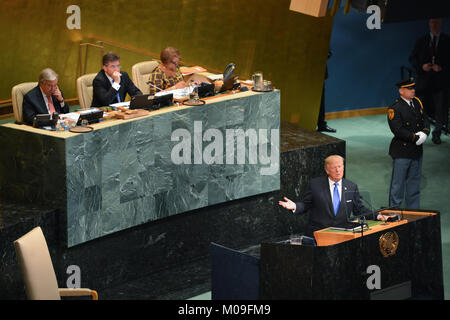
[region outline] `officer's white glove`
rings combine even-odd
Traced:
[[[421,131],[419,132],[417,132],[416,135],[420,137],[419,138],[416,142],[416,145],[422,145],[420,144],[424,143],[428,136],[423,132]]]

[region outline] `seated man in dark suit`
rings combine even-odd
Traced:
[[[103,65],[102,69],[93,80],[93,98],[91,107],[97,107],[106,106],[120,102],[124,102],[127,93],[131,96],[142,95],[142,93],[133,83],[126,72],[120,71],[120,57],[114,53],[110,52],[103,56]]]
[[[61,114],[69,112],[69,107],[65,102],[62,94],[57,84],[58,82],[58,76],[54,70],[47,68],[42,70],[39,76],[39,82],[38,86],[31,90],[24,96],[22,108],[23,120],[26,124],[32,125],[34,119],[37,114],[49,114],[53,115],[54,112]]]
[[[356,184],[348,180],[343,178],[344,172],[344,160],[341,156],[335,155],[331,155],[325,159],[325,170],[328,176],[319,177],[311,180],[302,198],[302,202],[294,202],[285,197],[283,201],[279,201],[279,205],[296,213],[303,213],[309,210],[310,212],[308,225],[306,235],[313,238],[313,232],[329,227],[345,227],[348,222],[348,213],[353,212],[358,215],[365,215],[369,220],[374,218],[372,212],[362,204],[358,188]],[[387,220],[383,215],[378,215],[378,220]]]

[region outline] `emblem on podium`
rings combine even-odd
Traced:
[[[394,231],[389,231],[380,236],[379,241],[380,251],[385,258],[386,258],[395,254],[398,247],[399,242],[399,238],[397,233]]]

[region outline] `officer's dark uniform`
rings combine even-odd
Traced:
[[[400,97],[395,103],[388,108],[388,123],[391,130],[394,135],[389,148],[389,154],[393,159],[393,168],[389,196],[389,206],[399,206],[400,208],[406,188],[406,208],[420,208],[420,184],[423,150],[423,144],[417,145],[416,142],[420,139],[417,133],[421,131],[428,136],[430,133],[430,125],[427,117],[424,113],[421,101],[415,97],[412,100],[413,107]],[[414,88],[414,79],[410,79],[397,83],[398,88]]]

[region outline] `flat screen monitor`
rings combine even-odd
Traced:
[[[92,108],[90,109],[81,111],[80,114],[80,116],[78,120],[77,125],[80,125],[82,121],[83,120],[87,120],[89,124],[98,122],[99,120],[103,118],[103,110],[96,108]]]
[[[132,97],[129,108],[131,109],[135,109],[156,110],[173,105],[173,94],[169,94],[158,96],[151,95],[147,94],[148,95],[137,95]]]

